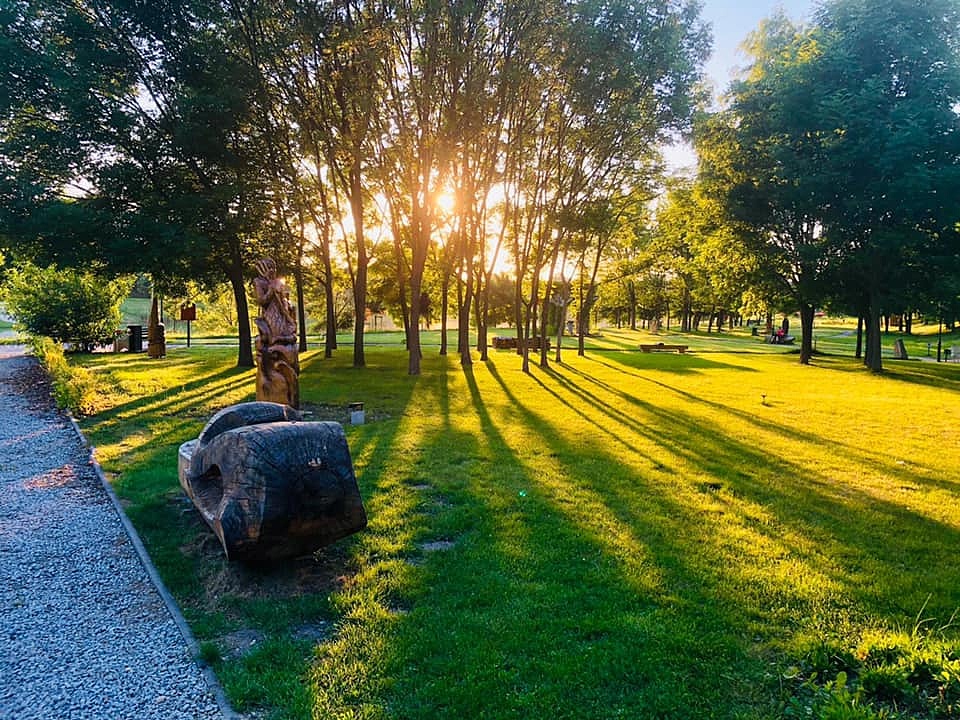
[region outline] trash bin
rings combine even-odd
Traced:
[[[130,325],[128,328],[129,343],[128,344],[129,352],[134,353],[139,353],[143,352],[143,328],[139,325]]]

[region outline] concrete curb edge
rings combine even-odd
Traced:
[[[167,610],[185,641],[193,659],[200,669],[209,689],[226,720],[240,720],[240,716],[232,709],[224,691],[212,668],[200,658],[200,647],[178,605],[166,587],[148,554],[139,535],[124,511],[118,497],[95,456],[95,449],[86,439],[74,417],[70,413],[65,413],[82,444],[89,451],[89,463],[93,468],[138,556],[141,563],[162,600]]]

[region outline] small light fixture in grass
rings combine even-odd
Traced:
[[[766,395],[767,394],[763,393],[761,395],[761,404],[765,406],[766,406]]]
[[[355,402],[349,404],[349,408],[351,423],[353,425],[362,425],[365,421],[364,402]]]

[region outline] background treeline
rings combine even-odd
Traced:
[[[253,257],[273,254],[294,279],[301,309],[306,287],[320,288],[328,310],[327,353],[333,351],[337,288],[350,287],[355,321],[354,365],[364,365],[362,338],[373,265],[391,287],[398,317],[407,331],[411,374],[420,368],[419,326],[428,298],[440,304],[440,317],[459,316],[462,360],[471,361],[465,335],[471,315],[485,329],[494,272],[509,255],[515,269],[516,323],[529,334],[542,324],[550,274],[577,243],[585,244],[610,224],[594,215],[611,216],[656,174],[658,145],[690,124],[701,63],[710,45],[693,2],[215,2],[27,2],[8,3],[3,13],[2,189],[2,233],[13,256],[62,265],[94,264],[108,272],[150,271],[160,291],[174,293],[185,280],[232,284],[240,329],[240,364],[252,363],[245,286]]]
[[[958,316],[958,293],[958,8],[954,0],[835,0],[823,4],[808,27],[775,15],[751,35],[745,46],[751,60],[716,111],[707,111],[701,68],[711,42],[697,3],[612,0],[478,2],[228,1],[151,2],[22,0],[0,8],[0,236],[8,263],[85,267],[107,275],[149,272],[157,292],[177,297],[230,284],[240,337],[239,364],[252,365],[247,285],[256,256],[273,255],[293,282],[301,314],[309,303],[323,314],[327,356],[336,349],[336,328],[353,322],[353,365],[364,365],[363,331],[369,315],[387,311],[406,329],[410,373],[419,373],[421,324],[440,323],[443,354],[450,325],[463,363],[471,362],[469,329],[476,328],[480,358],[486,357],[488,327],[507,320],[525,340],[573,327],[581,339],[600,315],[618,323],[711,328],[780,310],[801,313],[801,362],[810,360],[814,309],[829,308],[862,318],[867,366],[879,370],[881,317]],[[682,134],[692,135],[701,162],[696,177],[664,181],[660,147]],[[547,363],[547,343],[537,342],[542,365]]]

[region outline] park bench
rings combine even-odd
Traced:
[[[671,344],[665,344],[661,342],[656,344],[641,344],[640,347],[641,351],[645,353],[663,351],[670,352],[674,351],[683,354],[687,351],[689,345]]]
[[[492,344],[495,349],[516,349],[519,345],[516,337],[493,336]],[[539,350],[541,346],[541,341],[540,337],[533,337],[526,341],[530,350]],[[548,339],[547,344],[548,351],[551,345]]]

